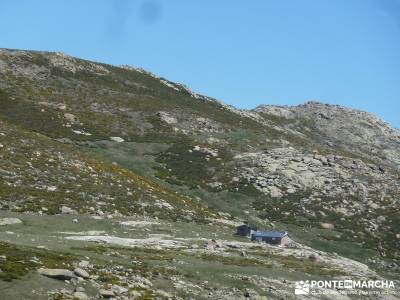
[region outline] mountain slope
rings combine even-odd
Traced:
[[[261,227],[288,230],[296,241],[322,252],[335,253],[364,263],[380,274],[394,276],[399,267],[400,251],[400,132],[370,114],[342,107],[313,102],[298,106],[261,106],[253,110],[239,110],[211,98],[193,93],[186,87],[142,70],[127,66],[118,67],[79,59],[59,53],[0,49],[0,203],[3,210],[30,214],[53,215],[65,211],[79,214],[80,218],[145,218],[145,223],[160,220],[173,227],[185,222],[192,233],[182,230],[180,239],[194,239],[213,230],[224,239],[231,238],[232,226],[241,221],[248,221]],[[121,241],[109,237],[97,236],[85,239]],[[297,260],[286,264],[282,274],[290,274],[286,267],[300,264]],[[320,271],[324,268],[316,262],[309,270]],[[159,228],[157,234],[166,230],[173,236],[177,232]],[[153,229],[137,229],[141,235]],[[282,259],[272,256],[265,263]],[[253,258],[261,259],[254,248]],[[254,261],[242,262],[250,267]],[[220,257],[206,257],[221,261]],[[205,232],[203,226],[210,222]]]
[[[70,146],[55,142],[42,135],[26,131],[0,120],[0,158],[0,172],[2,180],[0,184],[0,191],[2,208],[15,211],[42,212],[50,214],[59,213],[62,205],[83,213],[97,214],[110,213],[116,215],[149,214],[169,219],[194,219],[201,220],[212,214],[208,209],[188,198],[180,195],[119,166],[74,149]]]

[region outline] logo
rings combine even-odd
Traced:
[[[396,290],[394,281],[386,280],[351,280],[317,280],[295,281],[295,295],[322,295],[322,294],[326,295],[330,294],[341,295],[349,294],[356,295],[367,295],[390,294],[394,294],[397,292]]]
[[[295,295],[305,295],[309,294],[310,290],[310,284],[308,280],[306,281],[299,281],[295,282]]]

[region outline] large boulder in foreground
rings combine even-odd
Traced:
[[[1,218],[0,221],[0,226],[11,225],[17,224],[21,224],[23,223],[20,219],[16,218]]]
[[[63,280],[69,280],[76,277],[72,271],[65,269],[52,269],[40,268],[39,270],[38,268],[38,273],[44,276],[56,279]]]

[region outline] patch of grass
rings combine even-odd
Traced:
[[[93,252],[99,254],[103,254],[107,252],[109,248],[110,247],[108,247],[101,245],[87,245],[89,246],[79,247],[71,247],[72,250],[85,251]]]
[[[6,243],[0,241],[0,280],[11,281],[15,279],[19,279],[28,273],[41,267],[50,268],[69,268],[75,259],[75,257],[69,254],[56,252],[47,250],[13,245]]]
[[[202,151],[193,150],[195,146],[203,147],[194,141],[189,139],[184,139],[179,142],[174,144],[166,151],[160,154],[156,160],[159,163],[164,165],[165,167],[158,169],[156,176],[169,182],[178,185],[184,185],[193,188],[202,187],[209,190],[212,188],[207,184],[214,181],[213,176],[223,168],[224,164],[232,160],[232,154],[227,149],[220,147],[218,150],[218,157],[213,157]]]
[[[276,260],[286,268],[293,269],[297,271],[312,275],[329,276],[333,277],[334,276],[345,275],[345,273],[340,270],[331,267],[322,263],[316,262],[308,258],[304,259],[299,259],[293,256],[284,256],[274,255],[274,259]]]
[[[269,261],[277,262],[285,268],[312,275],[333,276],[344,275],[343,271],[333,268],[326,264],[307,258],[298,258],[292,255],[286,256],[274,254],[265,250],[257,249],[251,249],[247,252],[252,255],[258,256]]]
[[[204,253],[199,256],[200,259],[210,261],[217,262],[221,263],[225,265],[242,266],[259,266],[268,267],[268,268],[272,266],[273,265],[269,263],[264,261],[252,258],[245,257],[231,256],[226,256],[207,253]]]
[[[179,251],[173,250],[156,249],[146,248],[141,248],[135,247],[130,252],[134,254],[131,254],[131,258],[135,260],[151,260],[162,261],[166,261],[170,262],[177,258],[181,253]]]

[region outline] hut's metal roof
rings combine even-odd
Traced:
[[[276,238],[281,238],[288,235],[289,234],[285,231],[256,231],[255,233],[254,231],[252,235],[255,237],[259,237]]]

